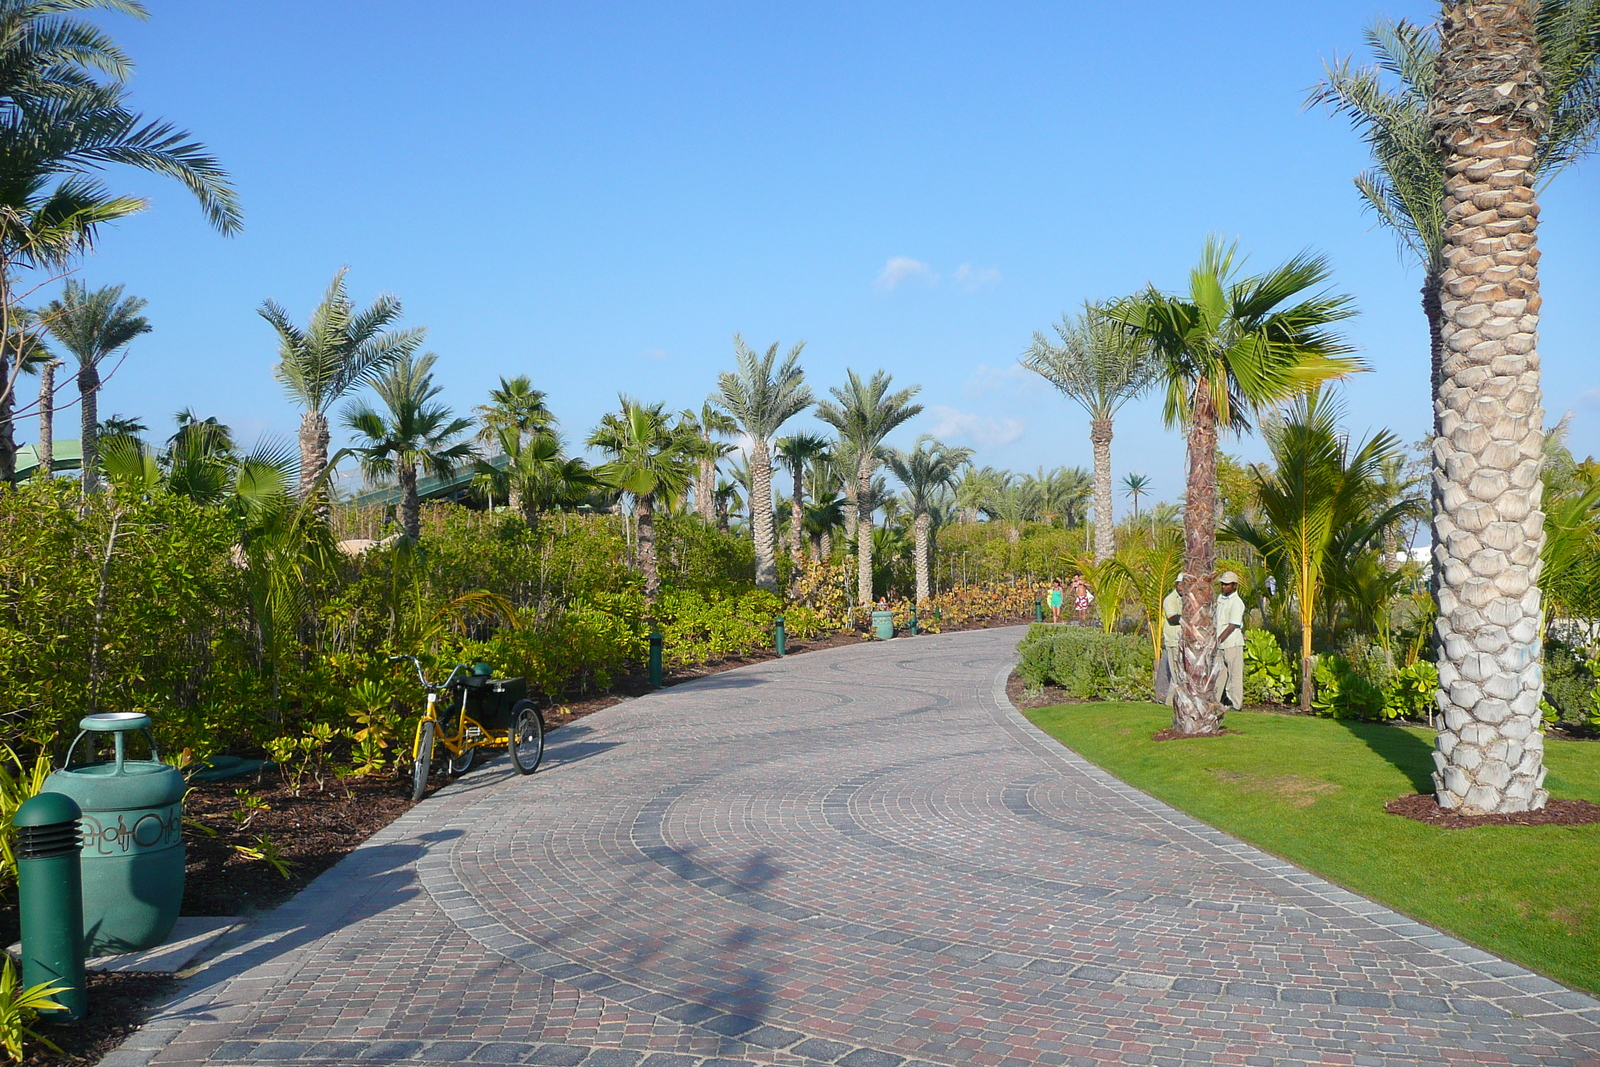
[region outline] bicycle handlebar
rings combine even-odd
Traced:
[[[396,654],[388,657],[388,661],[392,663],[404,661],[410,661],[416,670],[419,682],[425,691],[435,692],[448,689],[453,685],[458,674],[464,669],[469,669],[469,665],[464,663],[458,663],[452,670],[445,683],[441,686],[435,686],[428,682],[419,659],[415,656]]]

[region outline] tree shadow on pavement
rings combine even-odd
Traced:
[[[1365,744],[1372,752],[1392,765],[1409,779],[1412,787],[1417,793],[1433,794],[1434,786],[1431,776],[1434,769],[1432,758],[1433,746],[1406,729],[1387,724],[1341,719],[1336,721]]]

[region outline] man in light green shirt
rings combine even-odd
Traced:
[[[1227,571],[1221,577],[1221,592],[1216,605],[1216,624],[1218,636],[1218,658],[1221,668],[1217,681],[1216,697],[1225,698],[1234,709],[1243,707],[1244,633],[1245,606],[1238,592],[1240,578],[1235,572]]]
[[[1178,650],[1181,633],[1182,600],[1180,588],[1187,575],[1180,574],[1175,577],[1173,589],[1167,593],[1162,602],[1162,656],[1156,667],[1155,694],[1157,700],[1169,704],[1173,703],[1175,687],[1174,682],[1179,663]]]

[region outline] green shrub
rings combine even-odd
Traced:
[[[1589,661],[1579,652],[1552,638],[1545,642],[1543,671],[1544,699],[1555,711],[1558,721],[1569,726],[1591,724],[1600,714],[1595,705],[1594,698],[1600,673],[1596,668],[1597,661]]]
[[[1345,657],[1335,654],[1317,656],[1315,663],[1313,709],[1321,715],[1339,719],[1377,719],[1383,716],[1385,701],[1383,690],[1363,677]]]
[[[1434,664],[1424,660],[1418,660],[1408,666],[1396,669],[1384,691],[1383,717],[1387,719],[1402,718],[1417,720],[1426,720],[1435,706],[1435,695],[1438,685],[1438,673]]]
[[[1245,672],[1244,684],[1246,703],[1286,702],[1296,690],[1295,672],[1274,634],[1267,630],[1252,628],[1245,632],[1244,666]]]
[[[1018,670],[1029,685],[1057,685],[1077,700],[1153,699],[1153,652],[1149,641],[1140,635],[1115,633],[1071,625],[1034,624],[1019,647],[1020,661]]]

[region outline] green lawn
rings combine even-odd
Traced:
[[[1169,710],[1146,703],[1100,703],[1039,709],[1026,714],[1047,733],[1123,780],[1214,826],[1371,898],[1568,984],[1600,993],[1600,827],[1484,827],[1446,831],[1385,813],[1384,802],[1405,793],[1430,792],[1432,735],[1428,730],[1259,713],[1230,712],[1225,723],[1240,733],[1219,738],[1153,743],[1150,736],[1171,723]],[[1547,743],[1548,787],[1554,797],[1600,800],[1600,744],[1552,740]]]

